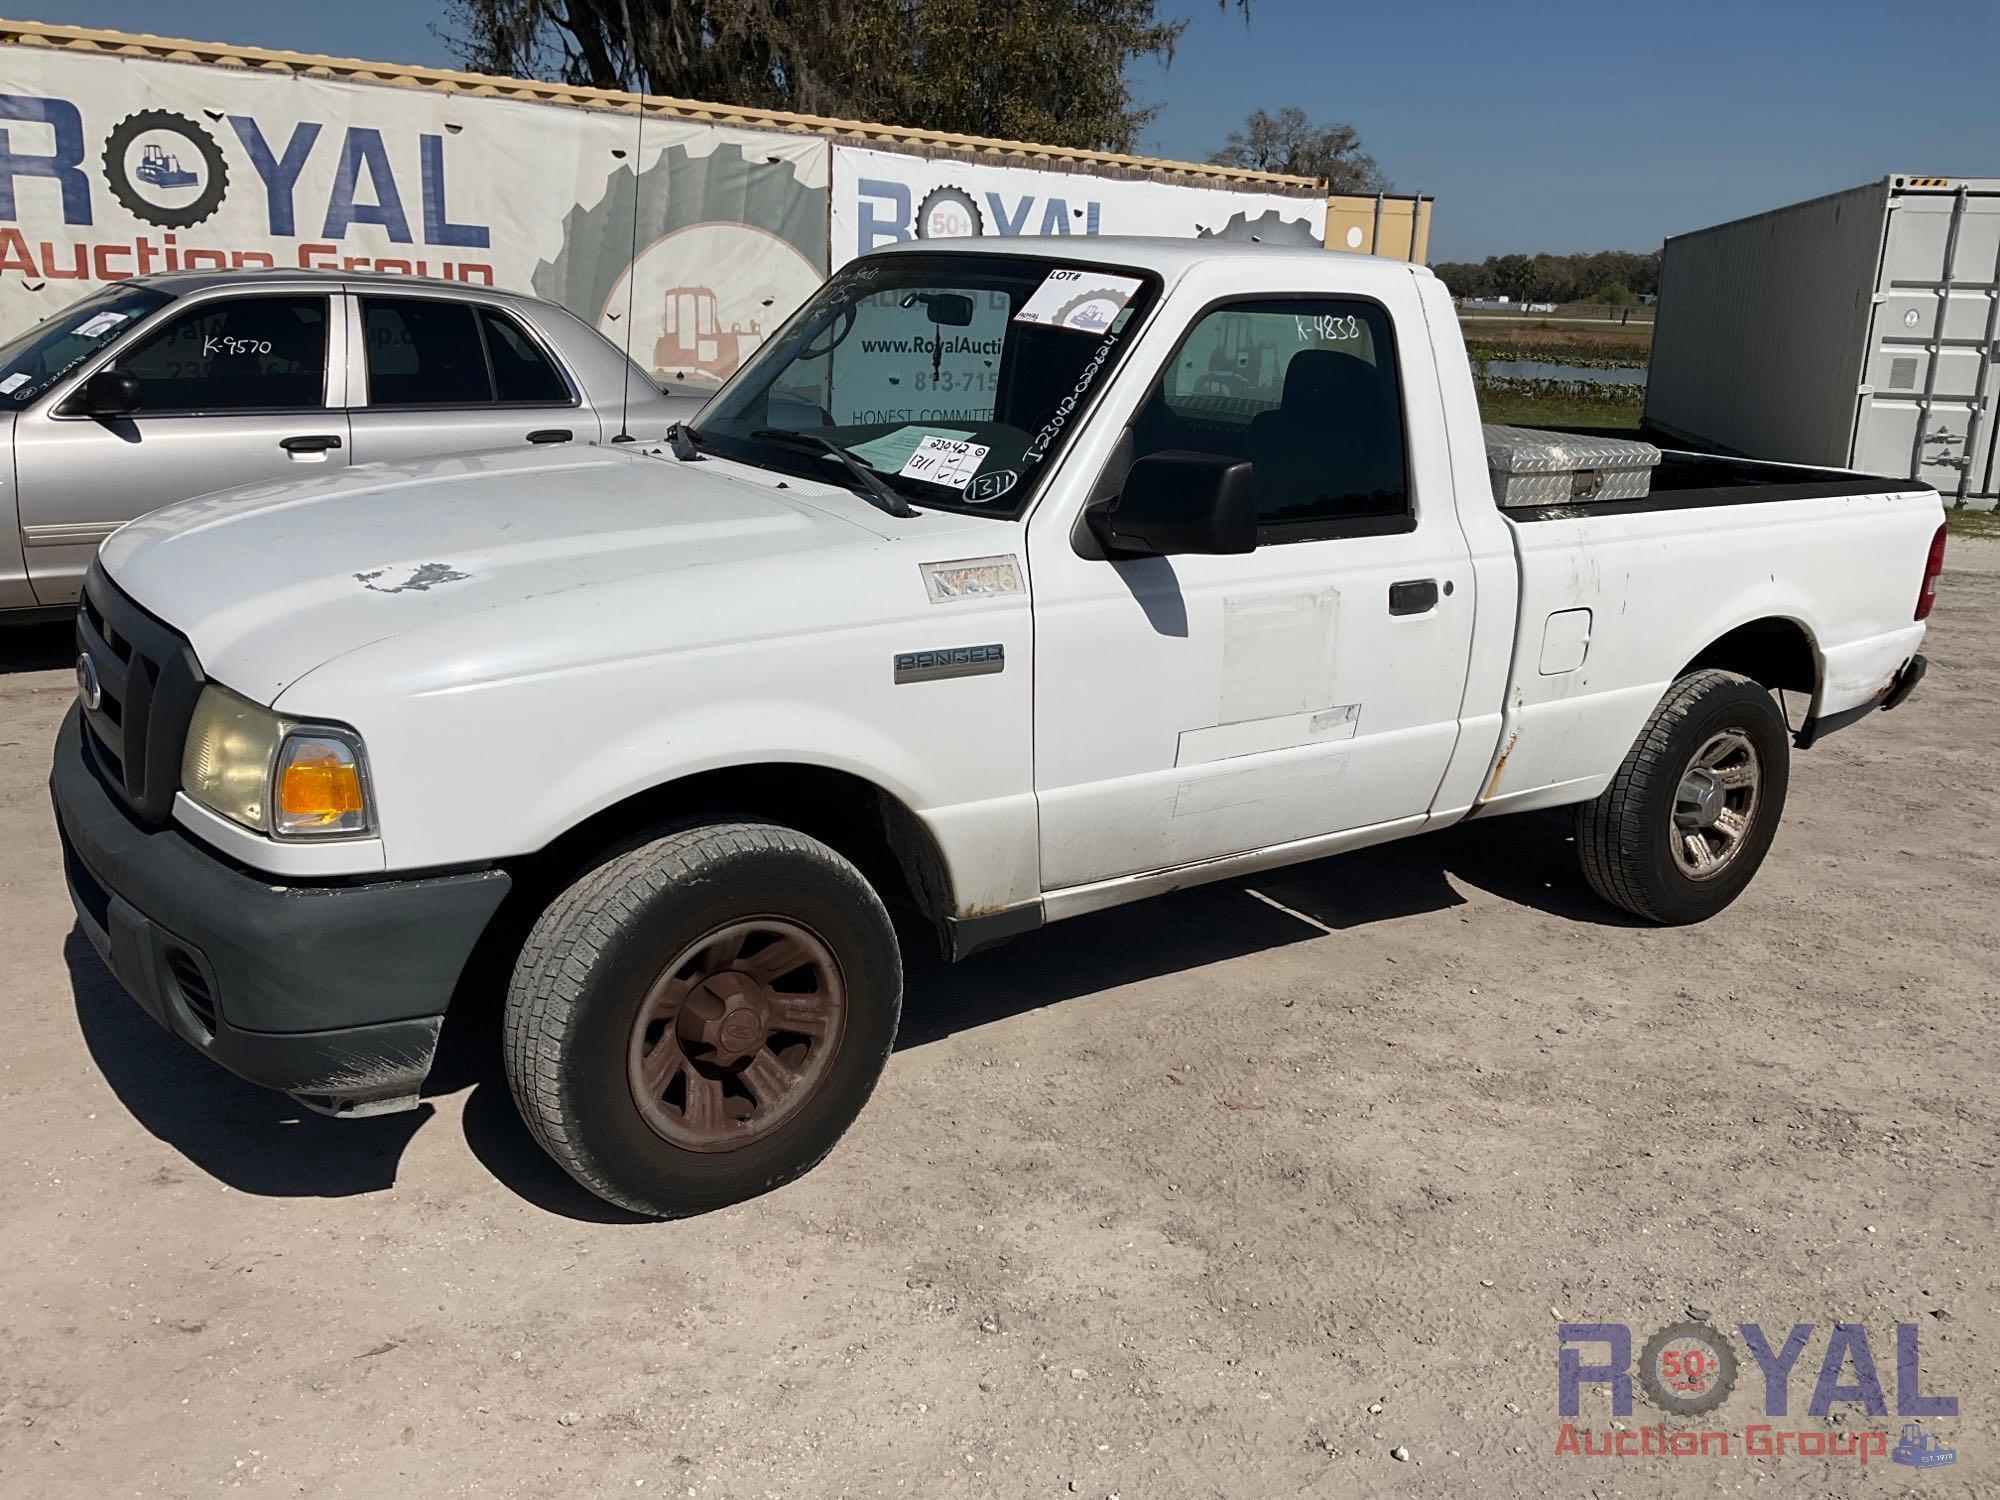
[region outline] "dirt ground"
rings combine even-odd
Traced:
[[[794,1186],[735,1210],[669,1226],[622,1221],[568,1185],[521,1129],[489,1058],[411,1117],[329,1122],[210,1068],[121,995],[71,921],[44,784],[49,740],[73,693],[61,629],[0,638],[0,1495],[194,1495],[226,1488],[281,1495],[1201,1496],[1976,1492],[2000,1485],[1996,907],[2000,907],[2000,543],[1956,539],[1932,636],[1933,676],[1907,708],[1836,736],[1800,760],[1775,853],[1743,901],[1702,928],[1633,927],[1583,887],[1559,815],[1489,823],[1060,925],[954,968],[915,964],[904,1040],[872,1105],[831,1159]],[[1558,1454],[1557,1323],[1626,1323],[1637,1345],[1693,1305],[1728,1335],[1744,1365],[1725,1407],[1674,1429],[1763,1422],[1763,1385],[1736,1327],[1815,1325],[1790,1384],[1789,1432],[1898,1431],[1895,1324],[1919,1328],[1922,1392],[1958,1396],[1958,1417],[1926,1420],[1959,1457],[1934,1471],[1821,1457],[1587,1457]],[[1834,1322],[1863,1325],[1891,1411],[1806,1412]],[[1611,1430],[1605,1389],[1586,1387],[1579,1426]],[[1627,1430],[1661,1420],[1641,1396]]]

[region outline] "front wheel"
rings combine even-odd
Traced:
[[[887,912],[858,869],[825,844],[777,824],[729,822],[680,829],[606,861],[557,897],[538,920],[516,966],[506,1006],[505,1062],[516,1103],[536,1139],[579,1183],[610,1202],[651,1216],[674,1217],[726,1206],[783,1184],[817,1164],[859,1113],[886,1062],[896,1032],[902,989],[900,954]]]
[[[1738,674],[1706,668],[1679,679],[1648,721],[1604,793],[1577,809],[1576,840],[1584,874],[1601,897],[1639,916],[1664,924],[1691,924],[1720,912],[1742,892],[1761,864],[1776,833],[1788,787],[1789,730],[1768,690]]]

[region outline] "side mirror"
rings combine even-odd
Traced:
[[[1095,528],[1107,554],[1113,557],[1188,554],[1246,554],[1256,549],[1258,524],[1252,464],[1244,459],[1172,449],[1144,457],[1131,464],[1121,494],[1111,502]]]
[[[141,404],[141,390],[137,378],[128,372],[107,367],[96,372],[86,381],[79,393],[76,404],[83,414],[93,417],[113,417],[127,415],[138,410]]]

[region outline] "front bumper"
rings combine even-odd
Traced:
[[[341,1114],[377,1113],[414,1104],[433,1057],[447,1004],[466,962],[511,884],[498,869],[415,880],[285,886],[229,863],[174,825],[154,827],[136,820],[105,786],[82,741],[78,710],[72,709],[58,733],[50,785],[63,845],[67,882],[80,925],[119,982],[155,1020],[219,1064],[252,1082],[291,1093],[312,1107]]]

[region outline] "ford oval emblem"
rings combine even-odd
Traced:
[[[87,651],[79,655],[76,665],[76,677],[80,699],[87,710],[95,711],[99,709],[102,699],[101,683],[95,662]]]

